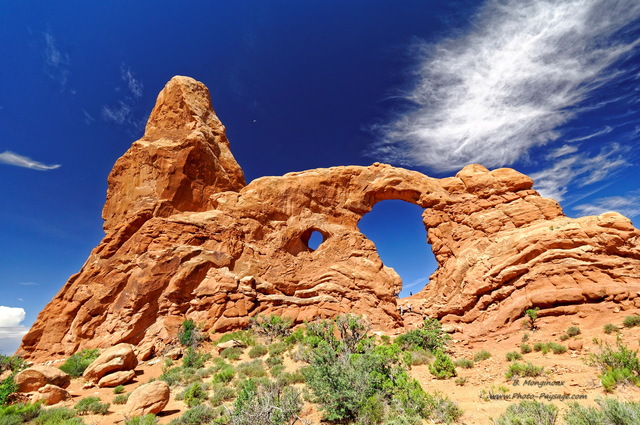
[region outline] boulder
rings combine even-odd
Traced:
[[[572,340],[568,342],[568,348],[573,351],[577,351],[582,350],[583,346],[583,340],[579,339],[575,340]]]
[[[131,382],[136,376],[135,371],[131,370],[127,371],[121,371],[108,374],[102,377],[97,383],[98,387],[113,387]]]
[[[59,387],[55,385],[48,384],[36,390],[38,391],[33,395],[32,400],[34,402],[40,401],[46,405],[53,405],[58,403],[64,401],[71,399],[71,394],[65,389]]]
[[[68,374],[57,368],[51,366],[41,365],[36,365],[19,372],[15,377],[15,381],[19,388],[18,389],[19,392],[29,392],[34,391],[48,384],[51,384],[58,387],[65,388],[69,386],[71,378]]]
[[[154,381],[149,383],[141,385],[132,392],[124,408],[124,414],[130,417],[135,416],[142,416],[148,414],[156,414],[162,411],[169,401],[170,395],[170,387],[165,381]]]
[[[219,344],[215,347],[220,354],[225,348],[239,347],[243,348],[247,346],[246,345],[240,341],[234,340],[230,340]]]
[[[134,346],[126,343],[121,343],[106,350],[95,360],[87,367],[83,374],[85,380],[94,384],[98,383],[105,375],[120,371],[132,371],[138,365],[138,361],[134,351]]]

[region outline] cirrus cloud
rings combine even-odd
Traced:
[[[56,169],[60,167],[60,164],[47,165],[29,158],[9,151],[4,151],[6,152],[0,153],[0,163],[22,167],[40,171],[44,171]]]

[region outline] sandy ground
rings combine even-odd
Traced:
[[[453,360],[463,358],[471,359],[479,350],[486,350],[492,355],[489,359],[477,362],[469,369],[457,368],[459,378],[463,378],[465,382],[456,379],[436,380],[429,372],[427,365],[414,366],[410,372],[428,392],[439,391],[453,400],[463,409],[462,424],[491,424],[491,418],[496,418],[512,403],[525,399],[554,402],[563,413],[569,403],[575,401],[587,405],[595,405],[598,397],[613,396],[623,400],[640,400],[640,389],[628,386],[619,387],[613,394],[606,394],[601,386],[596,368],[585,364],[589,353],[599,353],[599,349],[593,341],[596,337],[615,346],[616,334],[606,335],[603,330],[603,324],[612,323],[619,327],[623,342],[635,351],[639,348],[640,328],[625,329],[621,324],[624,317],[631,314],[640,314],[640,311],[623,311],[582,317],[574,316],[568,319],[552,317],[539,319],[539,329],[533,332],[517,327],[510,334],[466,340],[464,335],[454,335],[454,339],[449,346],[449,352]],[[504,378],[510,362],[505,357],[507,352],[518,351],[524,335],[528,334],[527,344],[532,346],[537,342],[556,342],[566,346],[570,340],[560,341],[560,337],[569,326],[578,326],[582,333],[571,340],[582,341],[583,348],[560,354],[534,352],[524,355],[521,361],[544,367],[544,374],[536,378],[521,378],[516,382]],[[83,397],[98,396],[104,402],[112,403],[108,414],[104,416],[88,415],[83,417],[86,424],[102,425],[123,423],[125,419],[122,410],[123,406],[112,404],[115,395],[112,388],[95,388],[83,389],[83,379],[75,379],[68,389],[73,396],[73,400],[60,404],[71,407]],[[139,385],[159,376],[162,372],[162,359],[154,364],[144,363],[138,366],[136,380],[126,385],[126,392],[131,392]],[[172,389],[171,401],[158,416],[161,424],[166,424],[188,409],[183,402],[174,399],[182,388]],[[311,405],[306,404],[301,415],[308,424],[321,424],[320,415]],[[285,365],[290,372],[302,365],[285,356]],[[248,360],[246,352],[235,364]]]

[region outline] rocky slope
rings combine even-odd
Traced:
[[[32,329],[24,338],[18,354],[37,360],[66,355],[86,347],[108,347],[120,342],[136,344],[143,359],[163,349],[185,317],[202,324],[206,330],[225,331],[245,326],[253,314],[285,314],[298,322],[350,312],[364,314],[380,329],[389,330],[403,325],[394,293],[402,284],[396,273],[381,262],[374,245],[358,230],[357,223],[378,201],[401,199],[424,207],[423,220],[439,266],[425,289],[410,299],[416,309],[440,318],[467,336],[509,328],[529,307],[541,307],[540,315],[565,315],[611,308],[640,308],[640,233],[627,218],[615,213],[577,219],[565,217],[556,201],[538,196],[529,177],[510,169],[488,170],[480,165],[468,165],[454,177],[437,180],[413,171],[377,164],[367,167],[345,166],[287,174],[281,177],[264,177],[245,185],[242,171],[232,156],[223,127],[211,107],[207,88],[187,77],[174,77],[160,94],[143,137],[119,159],[109,177],[109,187],[103,215],[106,236],[84,264],[40,314]],[[322,234],[324,240],[315,252],[306,245],[314,230]]]

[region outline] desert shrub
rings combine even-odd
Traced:
[[[474,355],[473,360],[476,362],[483,361],[489,359],[491,356],[490,352],[486,350],[481,350]]]
[[[582,333],[579,327],[575,326],[572,326],[567,329],[566,334],[567,335],[570,337],[574,337]]]
[[[85,349],[73,355],[61,366],[59,368],[66,373],[73,377],[80,377],[88,366],[99,356],[99,349]]]
[[[272,425],[282,425],[291,423],[297,416],[301,409],[302,405],[299,391],[291,387],[283,387],[271,382],[264,385],[257,384],[252,378],[243,382],[240,388],[232,411],[229,416],[230,425],[253,425],[257,424]]]
[[[411,379],[402,367],[401,352],[399,345],[383,345],[362,350],[363,344],[344,344],[334,333],[333,323],[328,321],[309,324],[307,337],[304,342],[309,346],[309,365],[302,370],[307,384],[313,394],[312,400],[318,403],[325,419],[331,421],[351,421],[356,420],[364,406],[371,402],[371,398],[375,396],[378,401],[387,405],[426,405],[426,395],[415,381]],[[359,341],[365,341],[367,336],[362,336]]]
[[[248,353],[249,357],[253,359],[256,358],[261,357],[267,354],[269,350],[263,345],[255,345],[250,349]]]
[[[254,378],[267,376],[267,373],[263,365],[263,361],[260,359],[256,359],[249,362],[243,362],[237,366],[237,373],[240,378],[249,377],[254,377]]]
[[[538,342],[534,344],[533,349],[533,350],[537,352],[541,352],[543,354],[547,354],[551,349],[550,343],[546,342]]]
[[[566,425],[604,425],[608,422],[606,422],[604,413],[600,410],[594,407],[585,407],[575,402],[569,404],[567,411],[565,413],[564,418]]]
[[[445,379],[457,376],[454,363],[448,355],[439,349],[435,354],[435,360],[430,364],[429,369],[430,373],[438,379]]]
[[[112,402],[113,404],[120,405],[126,404],[131,393],[127,393],[125,394],[120,394],[115,397],[114,398]]]
[[[640,384],[640,360],[637,356],[638,351],[630,350],[622,341],[618,336],[616,347],[613,347],[596,339],[595,342],[600,349],[600,353],[591,353],[587,360],[588,364],[599,368],[601,372],[600,378],[604,388],[608,391],[612,391],[618,383],[625,383]]]
[[[237,331],[226,334],[222,336],[218,342],[218,344],[232,340],[238,341],[242,343],[246,346],[252,346],[256,345],[255,335],[252,330],[245,330],[241,331]]]
[[[570,336],[568,334],[564,334],[560,336],[560,340],[562,341],[566,341],[566,340],[570,339]]]
[[[514,377],[533,377],[540,376],[543,371],[543,367],[536,366],[529,362],[526,364],[515,362],[510,364],[509,368],[505,375],[508,380]]]
[[[577,403],[570,404],[565,414],[564,418],[567,425],[634,425],[640,423],[640,403],[636,402],[622,402],[612,398],[598,399],[595,400],[599,408],[581,406]]]
[[[201,343],[205,339],[203,334],[197,325],[193,320],[189,319],[183,322],[180,329],[178,333],[178,339],[182,346],[186,347],[197,348]]]
[[[219,354],[224,358],[233,361],[238,360],[242,354],[244,350],[242,348],[238,347],[229,347],[224,349],[223,349],[221,353]]]
[[[280,355],[285,352],[291,348],[291,345],[288,344],[284,342],[277,342],[268,346],[268,351],[271,356],[276,356]]]
[[[301,342],[304,340],[305,332],[303,327],[298,327],[286,337],[284,338],[284,342],[288,344],[293,345]]]
[[[472,368],[474,366],[474,362],[472,360],[464,358],[460,358],[462,359],[458,359],[454,362],[454,366],[463,368],[468,369]]]
[[[185,390],[183,394],[183,400],[185,404],[189,407],[193,407],[202,403],[208,399],[208,393],[204,385],[200,382],[194,382],[188,386]]]
[[[433,318],[426,318],[421,329],[413,329],[395,338],[394,343],[398,345],[404,350],[414,350],[420,348],[434,352],[439,349],[443,349],[446,344],[451,340],[450,336],[442,330],[442,327],[438,320]]]
[[[422,349],[411,350],[409,361],[411,365],[421,365],[430,363],[434,359],[434,355],[429,351]]]
[[[99,397],[92,397],[86,397],[77,402],[73,409],[78,413],[76,414],[82,415],[90,413],[95,414],[105,415],[108,411],[110,404],[108,403],[102,403]]]
[[[15,355],[11,356],[0,355],[0,373],[7,370],[11,370],[13,372],[18,372],[28,367],[27,362],[20,357]]]
[[[125,390],[125,389],[124,385],[119,385],[115,387],[114,386],[113,393],[116,394],[120,394],[124,392]]]
[[[566,352],[567,350],[566,346],[554,342],[550,342],[549,345],[550,350],[555,354],[562,354]]]
[[[269,356],[265,361],[266,365],[270,368],[277,365],[281,365],[283,362],[283,361],[282,357],[278,356]]]
[[[41,407],[39,403],[33,404],[16,404],[4,406],[0,406],[0,425],[7,425],[20,424],[31,420],[38,416],[41,411]]]
[[[129,419],[127,419],[124,423],[124,425],[154,425],[158,424],[158,419],[155,415],[151,414],[146,414],[148,415],[140,416],[133,417]]]
[[[198,352],[197,350],[192,347],[188,347],[186,352],[183,357],[182,362],[182,368],[190,368],[199,369],[203,367],[205,363],[211,356],[210,354]]]
[[[530,330],[534,331],[538,329],[537,323],[539,307],[536,307],[532,309],[528,309],[525,311],[525,315],[528,320],[527,322],[527,326]]]
[[[640,325],[640,315],[633,315],[629,316],[626,316],[623,321],[623,325],[628,328],[634,327]]]
[[[277,339],[287,337],[291,332],[291,328],[293,324],[293,320],[287,317],[274,315],[266,316],[258,315],[251,318],[251,326],[255,333],[263,337],[269,343]]]
[[[14,373],[0,382],[0,406],[7,404],[9,400],[10,396],[18,390],[18,386],[14,379]]]
[[[84,421],[80,418],[76,417],[76,413],[74,410],[64,407],[60,407],[41,410],[38,416],[33,420],[33,424],[38,425],[85,425]]]
[[[429,418],[433,420],[437,423],[441,423],[450,424],[457,421],[463,412],[457,405],[447,397],[437,392],[434,395],[427,394],[427,409],[429,412]]]
[[[506,359],[511,362],[522,359],[522,355],[519,353],[515,351],[510,352],[506,353]]]
[[[522,354],[527,354],[531,352],[532,352],[532,347],[528,344],[524,343],[520,345],[520,350]]]
[[[285,366],[281,364],[279,364],[272,366],[270,369],[270,373],[272,377],[276,378],[282,374],[285,370]]]
[[[616,326],[612,324],[605,324],[603,327],[603,329],[606,334],[610,334],[614,332],[619,332],[619,328]]]
[[[457,377],[454,381],[455,384],[460,386],[464,386],[466,384],[467,378],[465,377]]]
[[[277,379],[277,383],[282,384],[280,385],[286,386],[305,382],[304,374],[300,370],[292,373],[288,372],[284,372],[280,374],[280,375]]]
[[[529,424],[534,425],[555,425],[558,414],[558,408],[552,404],[548,404],[535,401],[530,401],[526,400],[519,403],[510,405],[502,415],[492,421],[496,425],[524,425]]]
[[[233,400],[236,396],[236,392],[231,388],[225,386],[221,384],[214,384],[212,388],[212,395],[209,399],[210,403],[215,407],[220,406],[223,402]]]
[[[208,424],[210,423],[219,416],[214,409],[208,406],[202,404],[194,407],[188,410],[181,416],[169,422],[169,425],[193,425]]]
[[[230,365],[226,365],[213,375],[212,382],[215,383],[227,383],[232,381],[236,373],[234,368]]]

